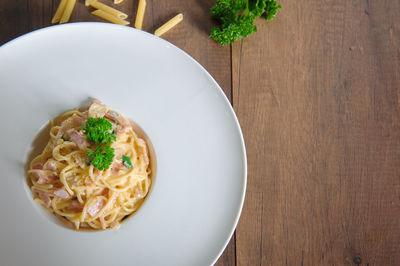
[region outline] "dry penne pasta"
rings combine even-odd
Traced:
[[[108,13],[113,16],[119,18],[123,20],[129,17],[128,16],[128,15],[120,11],[102,3],[96,0],[86,0],[85,3],[85,5],[89,5],[96,9],[101,10]]]
[[[162,35],[168,31],[179,23],[183,20],[183,14],[178,14],[178,15],[171,19],[156,30],[154,34],[157,36],[161,36]]]
[[[67,0],[61,0],[61,1],[52,20],[51,22],[54,24],[55,23],[61,22],[60,21],[60,20],[64,12],[67,2]]]
[[[146,1],[144,0],[139,0],[138,8],[135,23],[135,28],[142,30],[143,21],[145,12],[146,5]]]
[[[65,8],[65,9],[60,20],[60,23],[64,23],[68,22],[70,18],[76,4],[76,0],[67,0],[67,2]]]
[[[92,12],[92,14],[104,19],[110,22],[121,25],[128,25],[131,24],[127,21],[120,18],[114,16],[109,13],[102,10],[96,10]]]
[[[125,0],[114,0],[114,4],[118,4],[123,2]]]

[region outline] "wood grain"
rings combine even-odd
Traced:
[[[146,14],[143,25],[143,31],[152,32],[169,19],[179,13],[184,13],[184,22],[180,24],[162,37],[181,48],[195,59],[207,69],[220,85],[229,99],[231,99],[231,65],[230,46],[222,47],[208,38],[208,34],[213,24],[213,22],[209,15],[209,9],[214,1],[212,0],[195,0],[191,1],[179,0],[170,1],[156,0],[147,0]],[[27,0],[6,0],[0,2],[0,45],[12,39],[25,33],[51,25],[51,19],[57,8],[59,1],[55,0],[39,0],[35,1]],[[94,21],[105,22],[89,13],[94,9],[85,7],[84,0],[78,0],[71,18],[71,22],[90,21]],[[235,265],[235,236],[233,236],[228,246],[219,260],[218,265]],[[116,6],[116,8],[128,14],[132,26],[136,15],[138,0],[126,0],[121,4]],[[113,0],[102,0],[103,3],[113,6]]]
[[[400,79],[399,75],[400,7],[398,1],[309,1],[298,3],[294,1],[281,1],[284,7],[276,20],[269,23],[259,21],[259,32],[245,40],[233,45],[233,75],[238,77],[233,82],[233,103],[242,124],[248,151],[248,187],[244,210],[236,233],[237,265],[400,265],[400,160],[399,99]]]
[[[231,46],[222,47],[207,37],[213,23],[208,10],[215,0],[148,0],[143,30],[151,32],[178,13],[184,13],[184,21],[163,37],[184,50],[202,64],[219,83],[236,110],[245,136],[248,158],[248,186],[244,208],[236,233],[216,265],[400,265],[400,85],[400,2],[388,0],[374,1],[318,0],[281,0],[283,7],[276,19],[268,23],[258,19],[258,32],[250,37]],[[33,30],[48,26],[58,4],[58,0],[0,0],[0,44]],[[71,21],[103,21],[91,15],[83,0],[79,0]],[[118,8],[129,15],[133,24],[138,0],[126,0]],[[103,0],[110,5],[113,0]]]

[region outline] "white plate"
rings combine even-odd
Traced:
[[[97,265],[209,265],[217,260],[233,233],[243,205],[246,183],[246,160],[244,142],[237,119],[226,97],[216,82],[197,62],[181,50],[169,43],[152,35],[131,28],[102,23],[75,23],[43,29],[28,34],[2,46],[0,50],[0,106],[1,142],[0,235],[0,265]],[[99,98],[113,109],[130,117],[142,127],[152,141],[157,157],[157,174],[150,196],[136,215],[124,222],[119,231],[79,232],[67,229],[53,222],[44,215],[42,207],[33,201],[25,181],[24,165],[33,139],[40,128],[52,118],[67,110],[84,105],[92,97]]]

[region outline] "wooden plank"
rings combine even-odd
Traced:
[[[277,18],[269,24],[259,20],[259,32],[233,47],[233,73],[239,73],[233,84],[234,105],[244,132],[248,154],[248,186],[244,210],[236,232],[237,265],[400,265],[400,177],[400,129],[399,125],[400,61],[400,23],[400,3],[396,1],[383,1],[310,0],[304,1],[282,0],[283,8]]]
[[[230,46],[223,47],[208,38],[208,34],[213,24],[210,14],[209,9],[215,0],[194,0],[190,1],[180,0],[172,1],[152,0],[147,0],[147,8],[143,26],[143,30],[152,32],[170,18],[179,13],[184,13],[184,21],[162,37],[181,48],[196,59],[207,69],[220,85],[229,99],[231,99],[231,67]],[[45,1],[47,0],[32,1],[30,0],[15,0],[13,1],[0,1],[0,45],[14,38],[30,31],[51,25],[51,19],[55,12],[60,0]],[[105,21],[90,14],[93,9],[84,6],[84,0],[78,0],[77,4],[71,17],[71,22],[88,21]],[[126,0],[121,4],[117,5],[113,5],[113,0],[102,0],[104,3],[114,7],[128,14],[132,26],[133,26],[137,8],[138,1]],[[217,265],[235,265],[235,236],[233,236],[231,241],[223,255]]]
[[[0,1],[0,45],[8,41],[29,31],[30,27],[30,22],[27,16],[28,10],[27,0],[17,0],[13,1]]]
[[[14,1],[0,1],[0,21],[1,25],[0,30],[0,44],[31,31],[52,25],[51,20],[60,2],[59,0],[46,1],[46,0],[35,1],[25,0],[16,0]],[[86,6],[84,0],[78,0],[71,17],[71,22],[80,22],[89,21],[106,22],[90,13],[95,9]],[[137,5],[137,1],[133,1],[127,0],[122,3],[117,5],[113,4],[113,0],[102,0],[102,2],[126,13],[129,15],[128,21],[130,21],[133,26],[136,15]],[[144,27],[149,28],[151,27],[152,10],[148,8],[147,13],[148,17],[144,21]]]

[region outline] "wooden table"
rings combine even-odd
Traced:
[[[246,200],[237,230],[217,265],[400,265],[400,42],[400,1],[390,0],[369,1],[343,0],[281,0],[283,8],[273,22],[257,21],[258,32],[245,40],[223,47],[208,38],[208,34],[213,24],[209,10],[214,0],[149,0],[143,29],[151,32],[178,12],[184,13],[184,22],[163,37],[187,52],[197,60],[213,75],[231,101],[240,121],[246,142],[248,158],[248,178]],[[0,0],[0,44],[27,32],[49,25],[59,1],[55,0]],[[71,21],[98,21],[79,0]],[[137,0],[127,0],[118,7],[134,18],[136,13]]]

